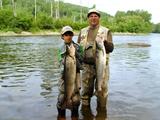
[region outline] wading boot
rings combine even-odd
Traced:
[[[78,120],[79,115],[78,111],[79,107],[78,106],[74,106],[71,111],[71,116],[72,120]]]
[[[84,120],[93,120],[94,118],[94,114],[93,116],[92,111],[90,105],[82,105],[81,108],[81,113],[83,117]]]
[[[65,109],[57,108],[58,112],[57,120],[65,120],[66,109],[65,111]]]

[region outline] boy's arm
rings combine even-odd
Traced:
[[[58,58],[58,62],[61,63],[62,59],[61,53],[61,49],[58,49],[58,53],[57,54]]]
[[[58,57],[59,66],[63,65],[64,63],[64,59],[65,51],[63,49],[65,48],[61,48],[61,50],[59,47],[57,55]]]

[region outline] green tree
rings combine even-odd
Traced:
[[[126,15],[127,14],[128,15],[132,15],[141,16],[145,22],[150,22],[151,20],[151,14],[146,11],[142,10],[136,10],[134,11],[127,11]]]
[[[151,14],[147,13],[149,12],[137,10],[135,11],[126,11],[128,12],[118,11],[116,14],[114,20],[117,25],[118,26],[113,28],[117,30],[114,31],[122,32],[126,32],[137,33],[141,32],[144,33],[151,32],[152,30],[152,25],[150,21],[151,17]]]
[[[0,7],[2,10],[3,6],[3,0],[0,0]]]
[[[42,13],[40,15],[39,13],[37,20],[37,24],[40,29],[53,29],[54,28],[53,25],[53,18],[51,17],[47,17],[49,16]]]
[[[3,9],[1,10],[0,11],[0,30],[7,29],[9,29],[11,27],[11,23],[14,21],[14,17],[12,11],[8,9]]]
[[[89,8],[78,5],[74,5],[69,3],[64,3],[63,0],[11,0],[0,0],[0,2],[4,1],[2,5],[0,4],[0,8],[2,8],[1,6],[3,5],[3,9],[1,9],[0,10],[0,30],[11,30],[20,31],[24,30],[26,31],[31,30],[35,31],[41,29],[59,30],[60,29],[65,25],[70,25],[76,30],[78,30],[88,25],[87,22],[87,16],[86,16],[89,9]],[[101,11],[100,10],[101,16],[101,24],[111,29],[112,31],[117,32],[132,32],[136,33],[143,32],[150,32],[152,31],[152,27],[154,27],[153,31],[158,31],[160,25],[156,25],[152,26],[151,19],[151,14],[146,11],[142,10],[136,10],[134,11],[128,11],[126,12],[122,11],[118,11],[115,16],[112,16],[108,14]],[[57,18],[61,17],[60,18],[62,19],[55,19]],[[95,5],[92,7],[96,7]],[[33,20],[35,19],[36,21]]]
[[[160,23],[156,23],[158,24],[154,24],[153,27],[153,33],[160,33]]]
[[[12,2],[13,14],[16,18],[17,15],[16,10],[16,4],[17,0],[12,0]]]

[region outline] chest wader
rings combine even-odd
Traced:
[[[58,82],[59,92],[58,98],[57,101],[57,108],[58,114],[57,118],[58,120],[63,119],[65,119],[66,115],[66,109],[67,109],[69,108],[65,108],[63,104],[64,104],[65,96],[64,83],[65,85],[64,80],[64,69],[63,64],[61,67],[63,68],[61,72],[61,77]],[[74,118],[78,118],[79,115],[78,112],[79,107],[80,103],[80,97],[79,86],[77,82],[79,78],[79,73],[76,73],[76,80],[74,92],[72,96],[72,104],[69,109],[71,110],[71,117]],[[62,57],[62,62],[64,58],[65,57]],[[64,52],[65,51],[61,52],[64,53]]]
[[[90,104],[91,97],[93,96],[94,89],[94,87],[96,91],[97,90],[96,85],[97,87],[97,83],[95,83],[96,74],[95,65],[96,64],[92,64],[86,63],[84,60],[82,75],[82,95],[81,97],[82,101],[82,105],[86,105],[89,106]],[[101,93],[100,94],[96,94],[97,98],[97,106],[100,107],[106,107],[108,94],[108,87],[109,73],[109,69],[108,62],[109,54],[106,54],[107,57],[106,70],[105,74],[106,80],[103,81],[102,89],[103,87],[103,89]],[[95,36],[95,40],[96,42],[97,36],[99,36],[105,39],[105,35],[107,38],[107,35],[108,29],[105,28],[100,26],[96,37]],[[82,30],[82,38],[80,44],[85,48],[86,48],[87,42],[87,34],[88,34],[87,30],[84,30],[84,32],[87,32],[85,33],[84,34]],[[92,47],[93,51],[95,51],[96,47],[95,43],[94,41],[93,49]],[[86,29],[88,29],[87,27]]]
[[[86,105],[89,106],[90,104],[91,97],[93,96],[94,88],[95,74],[96,76],[95,71],[95,57],[96,47],[95,40],[98,30],[97,28],[94,32],[93,30],[92,33],[88,33],[90,32],[89,29],[88,29],[86,33],[83,34],[85,34],[84,41],[83,39],[80,43],[80,45],[82,45],[84,49],[84,59],[83,59],[84,61],[82,73],[82,93],[81,97],[82,101],[82,105]],[[94,36],[91,36],[92,35]]]

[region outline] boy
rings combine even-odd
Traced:
[[[71,117],[74,118],[78,118],[78,110],[80,103],[80,69],[82,68],[81,65],[82,61],[81,58],[79,45],[75,43],[72,40],[73,34],[74,36],[73,30],[70,26],[66,26],[62,28],[61,33],[61,37],[64,41],[64,44],[59,52],[59,60],[61,64],[62,71],[62,75],[61,78],[58,83],[59,88],[59,92],[57,106],[58,114],[58,118],[65,118],[66,109],[70,109],[71,111]],[[71,64],[71,65],[68,64],[72,63]],[[73,79],[73,83],[72,81]]]

